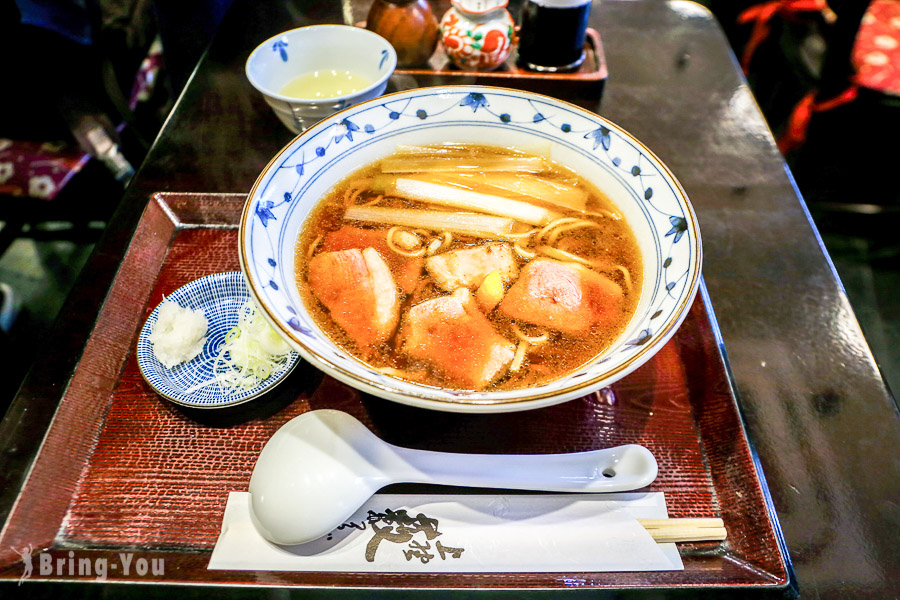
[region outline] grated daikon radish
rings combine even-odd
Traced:
[[[172,300],[164,300],[159,306],[156,320],[151,329],[148,339],[152,344],[154,356],[168,369],[194,358],[202,351],[206,341],[206,335],[208,328],[208,322],[202,310],[182,307]]]

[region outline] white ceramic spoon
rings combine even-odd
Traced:
[[[351,415],[337,410],[315,410],[294,418],[279,429],[266,444],[257,461],[250,481],[251,515],[260,533],[274,543],[288,545],[306,543],[328,534],[348,519],[377,491],[388,484],[410,482],[474,487],[567,492],[611,492],[638,489],[651,483],[657,477],[657,463],[652,454],[643,446],[631,445],[578,453],[538,455],[474,455],[406,449],[386,443]]]

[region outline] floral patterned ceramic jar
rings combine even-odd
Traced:
[[[447,54],[454,64],[465,70],[492,70],[504,63],[509,55],[515,42],[514,22],[506,7],[509,0],[451,0],[452,7],[444,14],[440,25],[443,45]]]

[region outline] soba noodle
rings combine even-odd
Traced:
[[[320,202],[299,235],[296,247],[296,283],[317,324],[342,348],[384,373],[429,385],[462,389],[511,389],[538,384],[570,373],[603,351],[624,330],[636,307],[641,287],[642,261],[633,233],[617,208],[590,182],[549,159],[503,148],[457,144],[399,147],[396,153],[347,177]],[[486,354],[473,358],[471,350],[452,355],[456,341]],[[435,351],[420,330],[443,336]],[[488,341],[471,341],[468,330],[484,331]],[[446,316],[431,322],[433,309]]]

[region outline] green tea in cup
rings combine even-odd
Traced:
[[[280,91],[282,95],[295,98],[314,99],[320,99],[333,98],[357,92],[372,85],[372,80],[350,70],[324,69],[305,73],[289,81]]]

